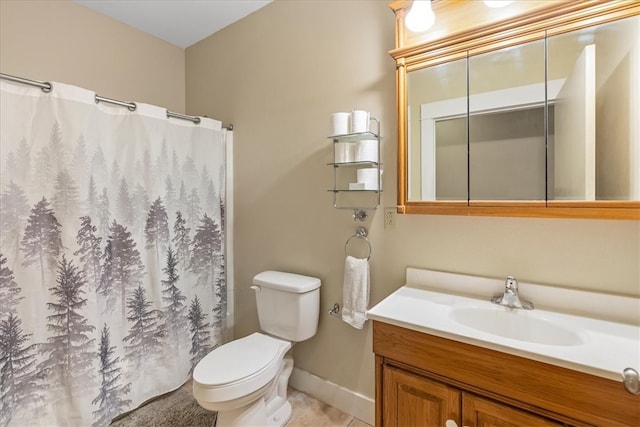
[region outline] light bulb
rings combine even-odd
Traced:
[[[414,0],[410,9],[405,18],[405,24],[408,29],[413,32],[422,32],[427,30],[435,23],[435,16],[431,7],[431,0]]]
[[[512,3],[512,0],[484,0],[485,5],[492,8],[500,8],[506,6],[511,3]]]

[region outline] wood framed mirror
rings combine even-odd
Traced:
[[[396,63],[398,132],[398,213],[425,214],[627,219],[640,219],[640,2],[629,0],[593,1],[573,1],[517,0],[497,10],[478,0],[433,0],[435,25],[423,33],[412,33],[405,28],[404,19],[413,1],[399,0],[389,4],[396,16],[396,48],[390,52]]]

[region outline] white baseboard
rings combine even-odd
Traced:
[[[368,424],[373,426],[375,422],[375,404],[373,399],[345,388],[336,384],[307,372],[294,367],[291,377],[289,382],[290,386],[354,417]]]

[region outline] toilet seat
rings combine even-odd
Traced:
[[[246,337],[232,341],[213,350],[199,362],[193,372],[194,392],[198,394],[196,398],[211,402],[221,402],[236,399],[252,393],[262,388],[275,378],[280,369],[284,354],[292,347],[289,342],[268,336],[261,333],[255,333]]]

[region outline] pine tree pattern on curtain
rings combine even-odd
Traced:
[[[224,253],[225,135],[218,122],[204,118],[199,125],[177,119],[166,119],[166,110],[140,103],[135,113],[121,107],[94,103],[94,93],[75,87],[56,83],[49,94],[32,87],[0,81],[0,117],[0,425],[106,426],[116,417],[152,397],[177,388],[188,379],[197,361],[221,343],[226,326],[227,296]]]

